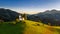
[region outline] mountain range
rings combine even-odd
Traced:
[[[54,25],[60,25],[60,11],[58,10],[52,9],[54,10],[46,10],[45,12],[37,13],[39,14],[30,15],[28,16],[28,20],[39,21],[41,21],[45,24],[51,23],[49,24]]]

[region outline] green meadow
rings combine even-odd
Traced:
[[[36,22],[28,20],[23,20],[25,21],[17,22],[6,22],[0,23],[0,34],[60,34],[60,27],[58,26],[52,26],[44,24],[40,22],[41,23],[37,22]]]
[[[5,23],[1,23],[0,26],[0,34],[23,34],[23,31],[25,27],[25,24],[22,22],[18,22],[15,24],[12,23],[14,22],[3,22]]]

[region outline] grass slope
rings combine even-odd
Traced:
[[[0,34],[60,34],[60,27],[57,26],[49,26],[45,24],[43,24],[38,22],[30,21],[29,20],[24,20],[23,22],[20,22],[16,24],[14,23],[14,24],[8,24],[9,22],[3,23],[3,24],[0,24]],[[12,23],[11,21],[10,23]],[[25,23],[24,23],[25,22]]]
[[[0,34],[23,34],[24,29],[25,25],[26,24],[24,24],[21,22],[20,22],[16,24],[7,24],[10,22],[5,22],[7,23],[0,24]]]
[[[44,24],[32,21],[26,20],[25,19],[26,25],[25,29],[24,34],[60,34],[60,29],[53,26],[49,26]]]

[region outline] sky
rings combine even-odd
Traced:
[[[55,9],[60,10],[60,0],[0,0],[0,8],[4,8],[13,10],[20,13],[25,13],[32,14],[36,13],[43,12],[46,10],[50,10]]]

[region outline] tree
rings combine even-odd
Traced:
[[[22,17],[26,20],[27,19],[27,15],[25,14],[26,13],[22,14]]]

